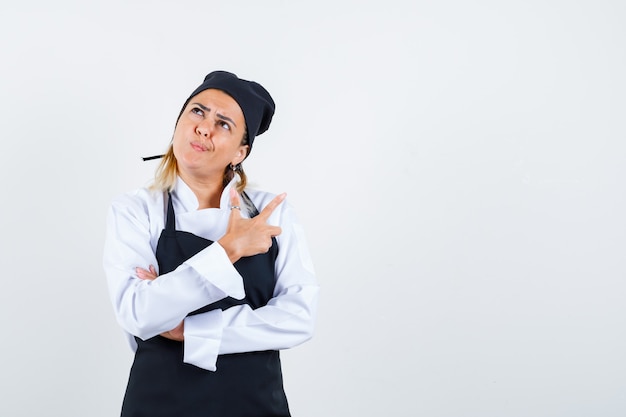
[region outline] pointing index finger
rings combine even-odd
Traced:
[[[259,217],[264,220],[267,220],[275,209],[283,202],[286,197],[286,193],[282,193],[273,198],[263,210],[259,213],[258,217]]]

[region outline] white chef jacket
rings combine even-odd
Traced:
[[[171,194],[176,220],[176,229],[189,232],[215,242],[170,272],[162,275],[153,281],[138,279],[135,270],[136,266],[146,269],[151,265],[158,266],[155,254],[159,237],[165,225],[168,194],[144,188],[118,196],[113,200],[108,214],[103,263],[108,283],[109,292],[117,320],[128,336],[131,346],[135,351],[136,345],[133,335],[145,340],[172,329],[184,320],[184,362],[212,371],[216,369],[217,355],[223,354],[291,348],[307,340],[312,336],[318,296],[318,286],[302,228],[295,215],[293,208],[285,201],[275,209],[268,220],[269,224],[281,226],[282,233],[276,237],[279,249],[275,265],[276,283],[273,297],[266,306],[253,310],[248,304],[233,306],[223,311],[219,309],[187,317],[187,313],[228,296],[238,299],[245,297],[243,280],[217,241],[225,234],[230,214],[229,189],[235,185],[235,179],[223,190],[219,208],[197,209],[198,203],[194,193],[179,176]],[[245,190],[260,212],[275,196],[262,191]],[[247,212],[242,205],[241,215],[247,218]]]

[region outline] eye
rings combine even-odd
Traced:
[[[204,116],[204,111],[198,107],[194,107],[191,109],[191,113],[201,116]]]
[[[231,130],[231,125],[224,121],[219,121],[218,124],[220,127],[226,130]]]

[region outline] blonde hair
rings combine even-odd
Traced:
[[[156,168],[155,177],[150,189],[164,191],[172,191],[178,175],[177,161],[174,155],[173,148],[173,143],[171,143],[168,148],[160,163]],[[247,184],[247,176],[244,171],[242,164],[240,163],[235,168],[240,178],[236,185],[237,192],[242,193]],[[231,165],[225,167],[223,175],[223,186],[225,187],[233,179],[235,171]],[[241,144],[245,145],[248,143],[246,131],[242,140]],[[246,158],[249,154],[250,150],[248,146]]]

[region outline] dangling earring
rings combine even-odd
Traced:
[[[240,164],[236,164],[236,165],[231,163],[230,166],[230,167],[233,172],[233,173],[237,173],[238,172],[240,168]]]

